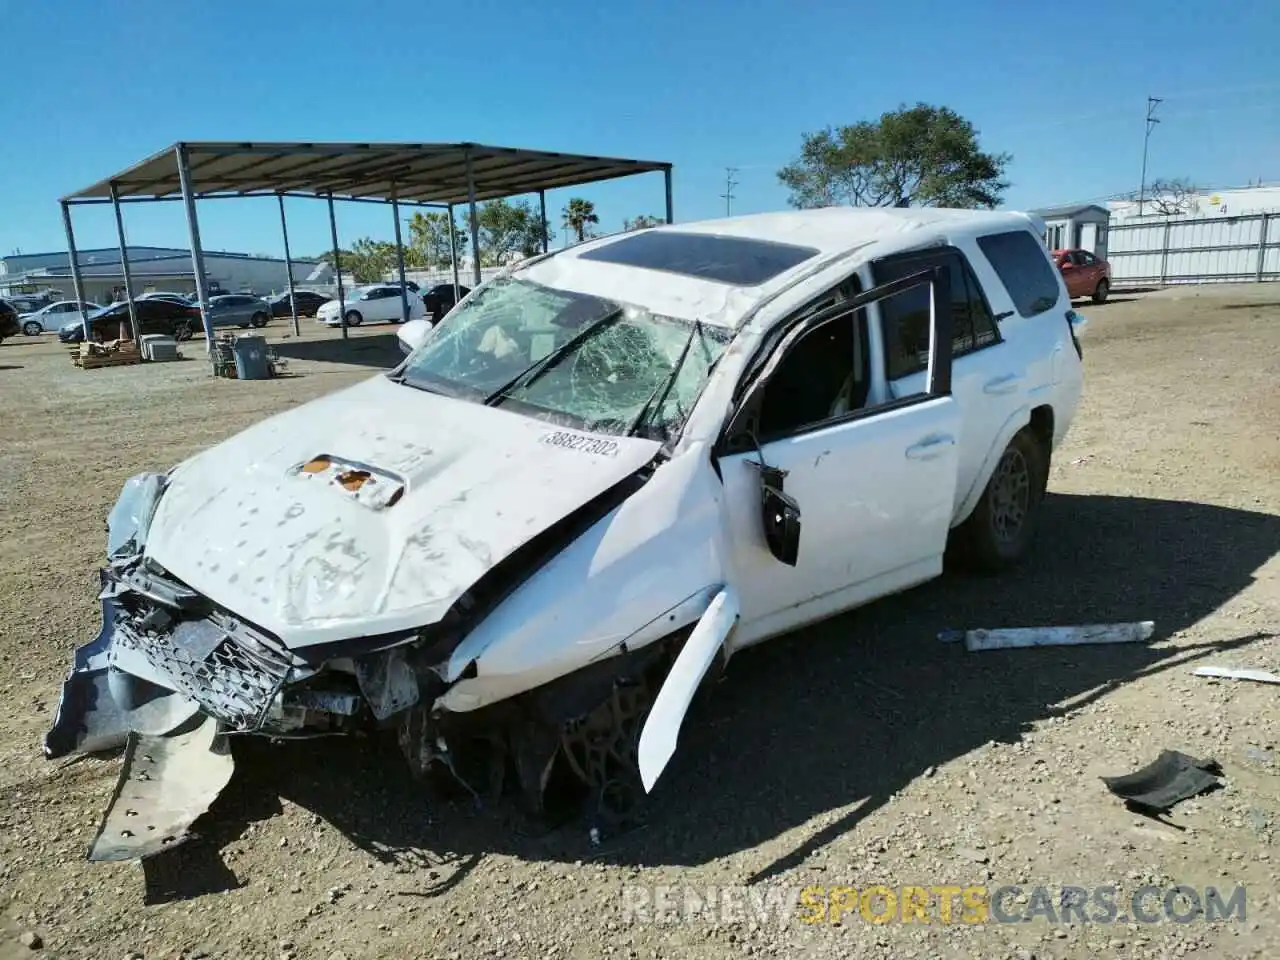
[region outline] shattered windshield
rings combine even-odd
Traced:
[[[588,431],[669,439],[678,433],[731,335],[724,329],[651,313],[645,308],[509,277],[495,279],[446,316],[401,370],[401,379],[408,385],[502,406]]]

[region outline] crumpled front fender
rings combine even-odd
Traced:
[[[56,759],[76,752],[87,753],[107,751],[124,745],[130,731],[150,735],[160,735],[170,732],[193,717],[201,709],[194,701],[171,690],[159,687],[116,669],[112,664],[111,646],[115,630],[116,601],[107,589],[108,579],[105,570],[100,572],[102,627],[96,638],[75,651],[72,668],[62,686],[53,724],[45,736],[43,750],[47,759]]]
[[[541,685],[621,649],[641,648],[699,620],[722,585],[731,580],[724,511],[724,489],[702,447],[664,463],[644,486],[578,538],[525,583],[468,635],[452,654],[443,673],[452,686],[436,702],[444,710],[472,710]],[[474,677],[461,678],[474,663]]]

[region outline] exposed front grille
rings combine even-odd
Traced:
[[[236,635],[224,625],[211,620],[183,624],[178,627],[196,628],[194,637],[180,637],[172,628],[153,632],[140,629],[138,623],[127,621],[118,624],[114,642],[143,656],[168,679],[174,688],[199,703],[206,711],[235,731],[250,732],[259,729],[273,700],[288,676],[290,665],[285,657],[265,645]]]

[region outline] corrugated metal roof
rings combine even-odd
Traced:
[[[244,196],[284,192],[342,199],[399,199],[407,202],[455,204],[468,202],[468,160],[475,180],[475,200],[480,201],[670,169],[670,163],[528,150],[466,143],[441,144],[419,143],[191,142],[185,142],[192,191],[197,196]],[[91,186],[61,198],[65,201],[107,199],[113,182],[122,198],[162,198],[181,196],[176,144]]]
[[[1096,204],[1077,204],[1035,209],[1028,212],[1045,219],[1068,218],[1080,213],[1088,211],[1096,211],[1109,216],[1111,212],[1107,208]]]

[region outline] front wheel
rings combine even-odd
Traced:
[[[1045,492],[1050,455],[1039,437],[1029,428],[1025,428],[1014,436],[1002,454],[980,500],[970,516],[956,531],[956,551],[964,565],[991,572],[1005,569],[1021,561],[1029,552],[1034,537],[1036,516]]]
[[[345,317],[348,326],[359,326],[363,320],[362,316],[358,311],[352,310],[347,313]]]
[[[1103,303],[1107,298],[1109,294],[1109,283],[1106,279],[1100,280],[1092,296],[1092,301],[1097,304]]]
[[[27,321],[23,326],[23,333],[27,336],[37,336],[43,332],[43,326],[37,321]]]

